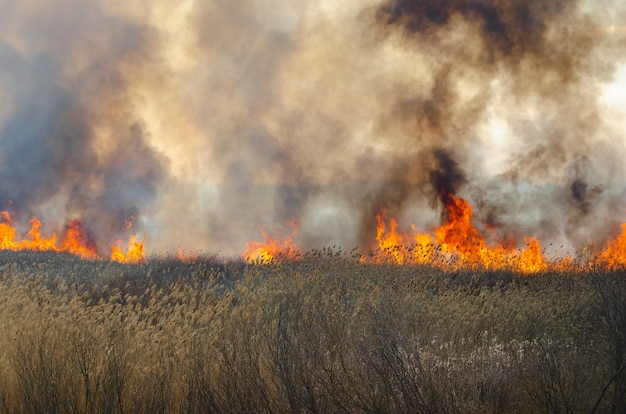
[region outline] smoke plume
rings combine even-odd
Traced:
[[[435,0],[299,1],[275,0],[106,2],[102,0],[5,0],[0,22],[0,202],[23,223],[37,215],[51,231],[80,218],[100,247],[134,232],[146,237],[151,252],[172,253],[177,247],[232,255],[244,250],[246,241],[260,238],[259,229],[285,231],[287,221],[299,221],[297,241],[304,249],[329,245],[372,247],[377,212],[384,210],[406,225],[427,231],[441,222],[443,194],[459,194],[474,204],[476,226],[487,226],[517,241],[525,235],[564,242],[572,248],[603,243],[618,231],[625,214],[623,112],[602,100],[608,89],[617,88],[623,62],[625,9],[617,1],[591,2],[580,0]]]

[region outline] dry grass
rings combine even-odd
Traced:
[[[622,412],[626,404],[626,282],[622,273],[547,274],[523,278],[511,273],[460,272],[446,273],[429,267],[362,265],[345,256],[325,250],[307,254],[300,263],[254,265],[206,259],[191,263],[163,259],[136,266],[84,260],[60,254],[0,252],[0,412],[120,413],[197,412],[381,412],[466,413],[503,412]]]

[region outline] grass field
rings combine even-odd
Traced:
[[[155,259],[136,265],[80,259],[70,255],[40,252],[0,252],[0,412],[100,413],[217,412],[256,413],[418,412],[429,413],[514,413],[623,412],[626,406],[626,280],[623,272],[592,271],[521,276],[511,272],[458,271],[447,272],[429,267],[363,264],[340,252],[321,250],[308,253],[298,262],[253,265],[207,257],[188,263],[173,259]]]

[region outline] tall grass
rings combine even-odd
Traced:
[[[0,252],[0,412],[102,413],[251,412],[334,412],[513,413],[623,412],[626,402],[626,281],[620,272],[602,273],[542,274],[524,278],[512,273],[462,272],[446,273],[429,267],[368,265],[328,250],[308,253],[301,262],[254,265],[205,258],[190,264],[164,258],[136,266],[78,259],[67,255],[21,252]]]

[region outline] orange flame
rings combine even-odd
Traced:
[[[24,240],[17,240],[17,231],[12,222],[11,214],[6,211],[0,211],[0,249],[17,251],[26,250],[63,252],[70,253],[85,258],[95,259],[99,257],[95,243],[89,236],[82,221],[78,219],[73,219],[66,224],[64,235],[59,245],[56,233],[46,236],[41,234],[42,222],[36,218],[32,218],[29,222],[31,226]],[[129,242],[128,253],[124,255],[118,247],[112,248],[111,260],[117,260],[123,257],[125,262],[132,261],[136,262],[142,261],[145,255],[143,248],[143,241],[137,242],[135,235]]]
[[[382,211],[376,215],[377,223],[378,223],[377,228],[376,240],[378,241],[380,249],[390,255],[394,259],[397,264],[403,264],[406,258],[406,250],[404,247],[404,236],[398,233],[397,230],[398,224],[396,220],[392,218],[389,221],[389,231],[386,230],[385,215]]]
[[[420,263],[425,264],[431,261],[434,251],[434,244],[430,235],[418,233],[414,231],[414,235],[406,234],[402,234],[398,232],[398,222],[392,218],[389,219],[389,231],[386,224],[387,219],[385,212],[381,212],[376,215],[377,223],[376,241],[377,240],[381,255],[367,258],[362,258],[362,261],[372,261],[380,263],[389,261],[396,264],[413,263]]]
[[[293,241],[297,234],[298,226],[298,222],[290,222],[285,223],[292,228],[292,233],[283,239],[273,237],[261,230],[264,241],[260,242],[256,241],[248,242],[246,251],[240,256],[245,260],[251,263],[270,263],[276,260],[284,260],[297,261],[300,257],[300,249],[295,245]]]
[[[53,233],[50,237],[47,238],[41,235],[40,229],[42,224],[37,218],[33,218],[30,220],[31,228],[27,233],[31,240],[26,240],[22,241],[23,248],[29,250],[40,250],[44,251],[49,250],[57,250],[56,243],[56,234]]]
[[[443,252],[450,252],[458,255],[461,266],[482,268],[489,270],[499,270],[507,268],[519,271],[523,273],[535,273],[545,270],[546,266],[538,239],[528,237],[524,239],[527,246],[516,255],[502,246],[487,246],[485,239],[479,230],[475,228],[471,222],[473,212],[469,203],[465,200],[448,193],[444,198],[447,210],[447,216],[446,223],[435,230],[436,240]]]
[[[14,242],[16,234],[15,228],[11,226],[12,221],[10,215],[7,211],[2,211],[0,214],[0,247],[3,249],[16,249],[16,243]]]
[[[538,240],[530,237],[524,239],[527,246],[516,254],[502,246],[489,246],[480,231],[474,227],[471,221],[473,213],[468,201],[447,193],[444,198],[446,217],[444,224],[434,229],[434,237],[429,234],[419,233],[413,227],[413,234],[401,234],[398,230],[398,222],[390,217],[388,230],[384,211],[376,216],[378,222],[376,239],[378,243],[379,253],[362,257],[362,261],[375,263],[388,262],[399,264],[430,264],[450,270],[461,268],[476,268],[488,270],[510,269],[527,274],[543,271],[548,268],[541,251],[541,247]]]
[[[545,261],[541,252],[541,247],[539,241],[534,238],[527,237],[523,239],[527,243],[527,248],[521,251],[520,255],[515,267],[522,271],[524,273],[538,273],[547,270],[548,266]]]
[[[617,269],[626,267],[626,223],[621,224],[622,230],[621,234],[617,237],[609,242],[605,250],[600,253],[596,259],[594,264],[611,269]]]
[[[111,245],[111,259],[118,262],[123,263],[143,263],[145,260],[145,252],[144,247],[145,239],[138,241],[138,236],[133,234],[128,242],[127,251],[125,255],[119,246],[119,240],[117,245]]]
[[[95,243],[87,236],[83,223],[80,219],[74,219],[67,223],[67,227],[65,236],[61,245],[61,250],[86,258],[97,258],[97,251]]]
[[[200,255],[199,253],[185,253],[183,249],[179,248],[177,252],[177,259],[182,262],[187,263],[193,263],[197,261],[199,259]]]
[[[425,264],[451,270],[463,268],[489,270],[511,270],[524,274],[531,274],[552,270],[580,270],[591,267],[613,270],[626,268],[626,223],[622,224],[622,233],[609,242],[604,250],[587,261],[573,261],[570,256],[557,261],[546,261],[539,240],[532,237],[524,237],[525,247],[516,250],[487,242],[484,236],[472,223],[473,211],[468,201],[450,194],[441,194],[444,205],[444,223],[429,233],[420,233],[411,225],[412,232],[401,232],[397,219],[387,218],[385,210],[377,214],[376,239],[378,250],[360,258],[364,263]],[[55,232],[45,236],[42,232],[42,223],[36,217],[29,220],[30,228],[23,239],[18,239],[16,227],[13,226],[11,213],[0,210],[0,249],[65,252],[92,259],[100,257],[97,248],[80,219],[71,220],[66,225],[60,243]],[[287,222],[292,229],[291,234],[285,237],[270,235],[262,230],[263,241],[248,242],[245,252],[241,256],[245,261],[257,263],[270,263],[277,260],[296,261],[301,260],[301,250],[293,243],[298,231],[298,222]],[[145,240],[139,240],[136,234],[129,239],[125,253],[122,249],[120,240],[111,246],[111,260],[124,263],[143,263],[146,259]],[[186,254],[180,249],[177,257],[182,261],[194,262],[199,256]]]

